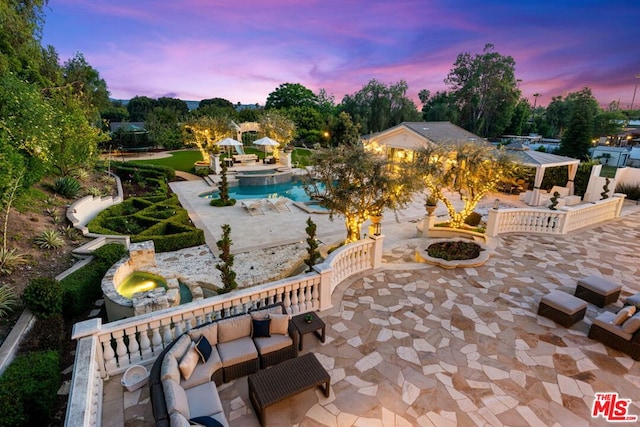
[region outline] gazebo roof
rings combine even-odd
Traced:
[[[511,143],[505,146],[505,149],[525,166],[538,167],[554,167],[580,163],[579,159],[543,152],[532,150],[526,145],[519,143]]]

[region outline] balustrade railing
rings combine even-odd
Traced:
[[[588,226],[619,217],[625,195],[615,194],[613,198],[606,199],[591,203],[564,207],[559,210],[554,210],[537,208],[523,209],[493,209],[489,211],[486,234],[493,237],[503,233],[519,232],[553,234],[564,234]]]
[[[314,266],[315,272],[252,287],[131,318],[105,324],[99,319],[93,319],[78,323],[74,327],[72,338],[78,340],[76,356],[65,426],[100,426],[103,379],[123,372],[132,365],[151,364],[168,343],[185,332],[202,324],[272,304],[281,302],[289,313],[293,315],[310,311],[323,310],[331,307],[331,295],[337,284],[352,275],[378,266],[382,249],[383,236],[375,236],[346,246],[337,250],[326,259],[324,263]]]

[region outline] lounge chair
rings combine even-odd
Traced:
[[[268,199],[267,200],[270,206],[274,209],[279,212],[290,211],[290,209],[288,206],[287,202],[288,202],[287,198],[284,198],[280,197],[282,198]]]
[[[242,205],[252,216],[257,215],[264,215],[264,212],[262,208],[262,201],[258,200],[259,201],[247,202],[242,201]]]

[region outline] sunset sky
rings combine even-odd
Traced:
[[[533,93],[541,93],[537,105],[546,105],[552,97],[590,87],[602,106],[619,100],[622,108],[629,108],[640,73],[640,8],[636,0],[395,0],[210,0],[161,1],[139,0],[88,1],[84,0],[52,0],[47,7],[42,44],[55,46],[63,62],[80,51],[106,82],[113,98],[128,99],[137,95],[155,98],[167,96],[188,100],[220,97],[234,102],[264,104],[269,93],[285,82],[300,83],[316,93],[323,87],[339,103],[345,94],[353,94],[374,77],[387,85],[405,79],[409,86],[408,96],[416,101],[419,90],[447,90],[444,80],[460,53],[480,54],[487,43],[492,43],[497,53],[515,58],[516,73],[523,95],[534,103]],[[640,107],[639,90],[634,107]]]

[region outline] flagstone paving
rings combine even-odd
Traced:
[[[640,415],[640,363],[587,337],[590,321],[602,311],[617,311],[622,305],[621,301],[601,309],[589,303],[585,319],[568,329],[535,314],[541,296],[556,289],[573,294],[578,277],[597,274],[624,285],[621,298],[640,291],[640,211],[614,221],[565,236],[509,235],[500,237],[495,255],[482,267],[449,270],[412,262],[419,239],[412,239],[385,252],[383,268],[355,276],[341,284],[333,295],[333,308],[320,314],[328,326],[326,343],[307,337],[304,352],[313,352],[331,375],[331,395],[326,399],[320,390],[308,391],[268,409],[269,426],[569,426],[610,425],[603,418],[591,419],[590,412],[595,392],[617,391],[620,397],[633,400],[628,413]],[[125,426],[153,425],[147,386],[134,393],[123,392],[116,376],[105,385],[105,425],[123,425],[112,416],[119,407],[124,413]],[[246,377],[218,388],[231,426],[258,426],[258,422],[249,402]]]

